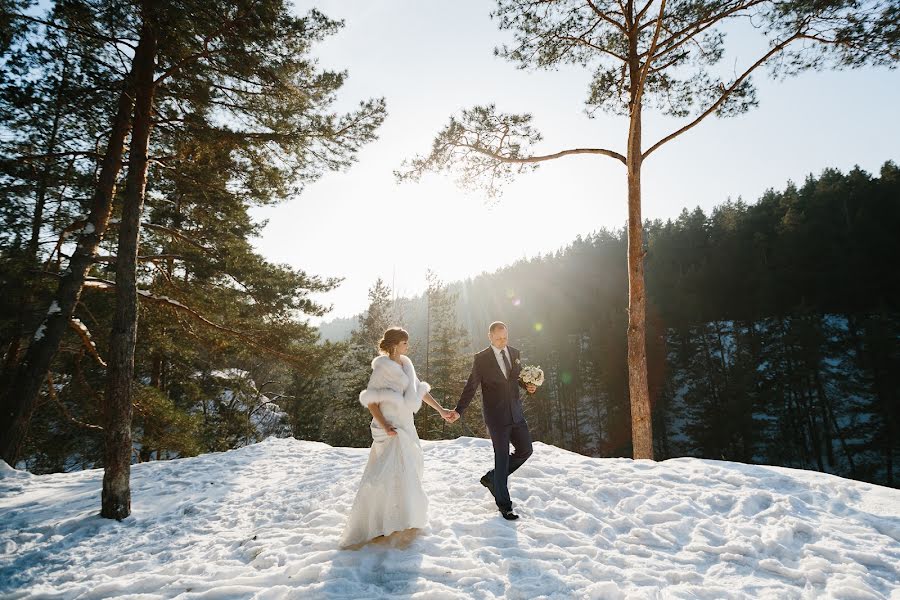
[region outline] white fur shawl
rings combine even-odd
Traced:
[[[430,391],[431,386],[427,383],[418,380],[411,360],[406,355],[401,355],[402,366],[385,355],[380,355],[372,361],[372,372],[366,389],[359,394],[359,402],[364,406],[374,403],[389,402],[404,404],[415,413],[421,406],[424,395]]]

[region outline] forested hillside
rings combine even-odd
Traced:
[[[685,455],[816,469],[889,485],[897,485],[900,372],[900,251],[900,169],[888,161],[876,177],[857,169],[845,174],[831,170],[779,191],[771,190],[756,202],[729,201],[709,213],[684,210],[675,221],[648,221],[646,229],[649,340],[648,351],[657,458]],[[447,286],[445,293],[456,295],[456,319],[469,335],[455,351],[466,355],[487,345],[487,325],[496,318],[509,323],[512,345],[519,347],[529,363],[540,365],[549,377],[535,399],[528,402],[533,431],[540,440],[594,456],[628,456],[630,451],[630,423],[625,348],[626,308],[625,233],[601,231],[552,254],[521,262],[499,271]],[[428,296],[401,300],[390,307],[413,337],[413,359],[424,366],[428,324]],[[462,367],[447,394],[447,404],[453,405],[468,365]],[[447,435],[463,433],[467,428],[458,426]],[[387,293],[379,301],[390,306]],[[436,360],[432,346],[428,362]]]

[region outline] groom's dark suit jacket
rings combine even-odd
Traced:
[[[481,384],[482,391],[484,420],[488,428],[524,422],[523,406],[519,396],[519,384],[518,380],[521,368],[519,351],[507,345],[508,354],[512,367],[509,378],[504,377],[491,345],[475,355],[472,370],[455,410],[462,415],[476,393],[477,387]]]

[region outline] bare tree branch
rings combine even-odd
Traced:
[[[759,59],[735,80],[706,111],[702,113],[695,119],[686,125],[658,141],[642,154],[642,159],[646,159],[651,153],[664,144],[692,128],[714,112],[718,107],[722,105],[734,90],[754,71],[784,49],[787,45],[803,36],[798,32],[772,47],[768,52]]]
[[[468,144],[460,144],[459,147],[468,148],[493,159],[502,162],[516,164],[522,164],[537,163],[560,158],[568,155],[589,154],[596,154],[608,156],[616,159],[624,164],[626,160],[622,154],[610,150],[595,148],[581,148],[561,151],[553,154],[532,156],[519,158],[506,157],[488,150],[482,147]]]
[[[662,0],[658,17],[657,24],[651,44],[647,54],[647,58],[640,73],[639,84],[633,102],[633,106],[640,106],[640,102],[642,97],[647,77],[656,47],[658,39],[662,26],[666,0]]]
[[[587,0],[587,3],[598,17],[614,26],[623,33],[627,32],[625,25],[616,21],[610,17],[607,13],[596,6],[592,0]]]

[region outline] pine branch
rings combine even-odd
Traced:
[[[107,363],[102,359],[92,339],[89,330],[79,319],[73,318],[69,322],[70,328],[74,330],[80,337],[85,348],[100,366],[106,367]]]
[[[587,154],[596,154],[608,156],[616,159],[624,164],[626,161],[625,157],[619,153],[610,150],[597,148],[580,148],[562,151],[547,155],[537,155],[519,158],[506,157],[479,146],[468,144],[459,144],[458,147],[467,148],[489,157],[500,162],[515,164],[520,164],[537,163],[555,159],[570,155]]]
[[[60,408],[66,418],[73,423],[81,427],[96,431],[102,431],[105,429],[100,426],[87,423],[73,417],[65,406],[59,399],[56,393],[52,373],[48,371],[47,376],[48,395],[53,402]]]
[[[661,58],[688,42],[704,31],[718,24],[727,18],[735,14],[757,5],[764,3],[768,0],[751,0],[737,2],[732,6],[712,15],[705,19],[694,22],[669,36],[658,44],[658,48],[662,48],[661,53],[654,58]],[[642,53],[640,57],[644,57],[647,53]],[[646,25],[650,25],[654,21],[650,21]]]
[[[207,247],[200,242],[189,237],[177,230],[158,224],[147,222],[141,222],[141,227],[162,232],[187,243],[205,252],[214,256],[218,256],[214,248]],[[119,219],[110,219],[109,224],[111,226],[119,224]]]
[[[136,260],[143,262],[150,262],[170,260],[180,260],[185,261],[189,260],[187,256],[176,254],[155,254],[153,255],[139,255]],[[117,261],[117,256],[114,255],[96,256],[93,262],[108,264],[115,264]]]
[[[224,51],[224,47],[216,50],[211,50],[209,45],[212,40],[230,30],[244,17],[245,11],[240,11],[233,19],[224,21],[221,26],[202,40],[202,50],[184,57],[157,77],[154,83],[159,84],[178,72],[185,66],[202,58],[209,58]],[[251,2],[249,6],[252,7],[256,4]]]
[[[77,157],[86,157],[96,159],[101,159],[104,157],[100,153],[92,151],[71,151],[69,152],[59,152],[40,154],[26,154],[17,156],[15,160],[24,161],[35,161],[44,160],[52,158]]]
[[[583,37],[569,36],[559,36],[558,39],[581,44],[586,46],[594,50],[608,55],[624,63],[627,63],[627,58],[604,47],[592,43],[588,41]]]
[[[213,322],[194,309],[176,300],[163,296],[158,296],[146,290],[137,289],[138,297],[142,300],[157,303],[187,314],[209,327],[227,334],[240,340],[261,351],[281,359],[289,363],[305,367],[306,363],[300,357],[284,353],[270,348],[257,340],[238,331]],[[85,282],[84,287],[100,289],[104,291],[115,291],[116,284],[112,281],[89,277]]]
[[[635,18],[635,22],[640,22],[640,21],[652,5],[655,0],[649,0],[642,9],[641,8]],[[662,14],[662,6],[659,13]]]
[[[20,13],[6,13],[9,17],[41,25],[69,33],[73,33],[77,35],[100,40],[116,45],[124,45],[135,51],[137,45],[132,45],[125,40],[128,38],[119,38],[108,36],[92,31],[76,27],[69,27],[56,23]]]
[[[89,223],[87,219],[82,219],[72,223],[64,229],[60,234],[53,249],[44,264],[44,271],[46,271],[52,261],[54,256],[59,252],[61,256],[61,248],[66,239],[72,235],[83,230]]]
[[[637,92],[633,101],[633,106],[639,106],[643,93],[648,73],[653,59],[653,55],[657,46],[658,39],[662,26],[666,0],[662,0],[659,13],[657,20],[657,24],[651,44],[647,54],[648,57],[644,64],[640,74]],[[646,10],[650,3],[647,4]]]
[[[620,32],[625,33],[627,32],[626,26],[613,19],[603,10],[596,6],[592,0],[587,0],[587,3],[598,17],[603,20],[617,28]]]
[[[725,88],[719,98],[705,111],[699,115],[696,119],[658,141],[642,154],[642,160],[647,158],[650,154],[664,144],[692,128],[711,114],[728,99],[730,95],[751,73],[764,64],[771,58],[783,50],[788,44],[804,36],[798,32],[787,38],[778,44],[772,47],[769,51],[746,70],[727,88]]]

